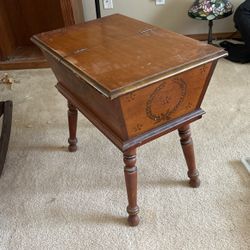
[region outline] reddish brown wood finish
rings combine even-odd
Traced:
[[[60,0],[60,2],[64,24],[65,26],[69,26],[73,24],[78,24],[84,22],[84,18],[82,1],[80,0]]]
[[[1,39],[0,48],[0,61],[2,60],[6,60],[9,54],[13,53],[12,52],[15,48],[15,39],[13,33],[11,32],[10,25],[10,19],[9,21],[8,15],[5,9],[5,2],[1,0],[0,1],[0,35]]]
[[[73,105],[68,101],[68,119],[69,131],[69,135],[68,144],[69,142],[68,150],[71,152],[75,152],[77,149],[77,140],[76,136],[77,126],[77,110],[75,106]]]
[[[131,226],[136,226],[139,222],[137,200],[137,187],[136,148],[178,128],[180,134],[182,147],[189,171],[190,185],[196,188],[199,184],[198,172],[196,169],[191,134],[189,128],[190,123],[202,117],[204,112],[200,107],[208,85],[218,59],[227,54],[224,50],[205,44],[200,43],[185,37],[121,15],[114,15],[97,20],[34,36],[31,40],[41,48],[58,80],[56,87],[73,106],[72,108],[70,104],[70,121],[71,139],[75,138],[76,115],[74,107],[88,118],[93,124],[123,152],[125,165],[125,177],[129,204],[127,210],[129,214],[128,221]]]
[[[149,130],[160,126],[165,123],[192,112],[199,108],[198,101],[207,82],[207,78],[211,69],[212,63],[208,63],[201,66],[169,78],[158,82],[144,88],[125,95],[120,98],[123,113],[128,135],[128,138],[132,138]]]
[[[64,0],[60,0],[61,9],[63,18],[64,26],[68,26],[72,25],[72,20],[74,20],[74,15],[72,7],[72,1]]]
[[[58,60],[63,59],[67,66],[75,70],[84,79],[101,93],[112,99],[124,94],[146,86],[160,80],[187,70],[189,68],[193,68],[226,54],[225,50],[214,47],[166,30],[120,15],[113,15],[108,17],[55,31],[43,33],[33,37],[33,41],[41,45],[50,50]]]
[[[135,164],[136,164],[136,149],[132,149],[125,152],[124,153],[124,161],[125,165],[124,170],[126,184],[128,199],[128,203],[127,211],[129,215],[128,220],[129,225],[132,226],[137,226],[139,223],[139,219],[138,215],[139,211],[139,208],[137,204],[137,168]]]
[[[189,125],[184,125],[186,126],[181,127],[178,129],[179,133],[181,139],[180,140],[183,151],[188,168],[188,176],[190,179],[190,186],[195,188],[200,186],[199,172],[198,171],[196,168],[195,160],[195,156],[193,146],[193,142],[191,136],[191,130]]]
[[[127,140],[127,134],[122,113],[120,105],[119,99],[115,99],[111,101],[104,96],[99,94],[96,90],[84,81],[81,80],[77,75],[72,73],[68,68],[61,65],[59,61],[54,58],[49,56],[48,52],[44,52],[45,56],[52,68],[57,78],[58,82],[57,87],[60,92],[72,103],[83,113],[91,113],[92,118],[88,118],[93,122],[93,120],[98,120],[97,124],[101,124],[100,126],[96,125],[101,131],[103,126],[106,126],[111,132],[107,134],[113,134],[113,137],[117,137],[115,145],[119,144],[118,148],[122,148],[122,142]],[[103,133],[107,136],[106,132]]]
[[[0,59],[0,70],[22,69],[25,68],[43,68],[48,67],[48,64],[42,53],[40,49],[33,45],[29,45],[31,46],[25,46],[19,47],[14,50],[11,55],[11,60],[7,60],[1,61]]]
[[[46,52],[44,52],[47,59],[56,75],[59,82],[57,87],[62,94],[76,106],[81,110],[90,110],[91,117],[87,116],[109,139],[123,151],[131,147],[138,145],[142,145],[144,140],[149,141],[151,137],[155,139],[155,135],[167,133],[171,131],[173,126],[177,129],[178,120],[188,113],[191,115],[179,121],[184,122],[190,122],[201,117],[204,112],[199,109],[198,102],[202,93],[203,88],[207,85],[207,77],[213,68],[210,63],[198,67],[191,71],[188,71],[154,84],[112,100],[108,100],[105,96],[101,95],[92,87],[74,74],[57,60],[52,57]],[[185,96],[176,111],[172,113],[170,117],[166,117],[160,121],[155,121],[148,117],[146,110],[148,101],[157,88],[163,84],[167,85],[170,83],[170,87],[166,87],[163,92],[157,95],[163,99],[169,97],[169,91],[175,84],[176,79],[184,79],[185,83]],[[157,109],[153,112],[159,113],[164,109],[160,106],[158,109],[158,100],[154,105]],[[173,95],[171,103],[178,103],[179,95]],[[163,125],[168,121],[167,126]],[[172,87],[171,82],[175,82]],[[86,111],[82,111],[85,115]],[[176,91],[172,94],[177,94]],[[97,119],[97,122],[92,121]],[[105,132],[103,127],[106,127]]]
[[[0,35],[1,39],[0,48],[0,70],[9,69],[32,68],[49,66],[45,61],[40,52],[38,54],[33,52],[34,47],[30,41],[30,37],[35,34],[45,31],[51,30],[73,24],[83,22],[82,4],[82,0],[35,0],[37,1],[29,0],[0,0]]]

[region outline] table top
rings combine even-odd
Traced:
[[[158,81],[172,76],[227,55],[224,50],[192,39],[182,35],[163,29],[145,23],[119,14],[115,14],[104,18],[48,32],[33,36],[32,41],[59,60],[62,63],[108,98],[113,99],[124,94],[144,87]]]

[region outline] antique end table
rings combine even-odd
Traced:
[[[137,200],[137,183],[136,148],[178,128],[182,147],[188,168],[188,175],[191,187],[198,187],[200,182],[195,164],[195,159],[189,124],[203,116],[204,112],[200,107],[208,85],[218,59],[226,55],[224,50],[151,25],[120,15],[116,14],[111,16],[81,24],[33,36],[32,40],[43,52],[58,80],[56,87],[68,101],[69,143],[69,152],[76,151],[77,147],[76,129],[77,125],[77,110],[87,117],[101,132],[123,152],[124,168],[128,200],[127,212],[129,225],[136,226],[139,222]]]

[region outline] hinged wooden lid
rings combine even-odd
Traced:
[[[172,76],[200,65],[227,55],[224,50],[189,38],[182,35],[147,24],[131,18],[117,14],[111,16],[81,24],[33,36],[32,41],[38,45],[42,50],[45,50],[62,63],[76,73],[87,82],[108,98],[113,99],[124,94],[146,86],[162,79]]]

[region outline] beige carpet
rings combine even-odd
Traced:
[[[126,209],[127,203],[123,172],[122,154],[98,131],[84,118],[80,115],[78,132],[79,152],[69,154],[66,149],[68,133],[67,129],[66,102],[54,87],[56,80],[49,69],[14,71],[10,72],[11,76],[20,83],[14,83],[13,89],[9,90],[0,85],[0,99],[12,99],[14,103],[13,124],[9,151],[3,175],[0,180],[0,249],[26,249],[30,250],[49,249],[165,249],[175,250],[184,249],[205,249],[245,250],[250,249],[250,181],[249,175],[240,162],[241,157],[250,156],[250,65],[238,65],[221,59],[219,63],[202,106],[208,113],[193,126],[193,137],[195,145],[197,164],[200,171],[202,183],[200,189],[192,189],[187,186],[186,168],[177,133],[172,133],[142,147],[138,151],[139,186],[138,201],[140,208],[141,223],[136,229],[126,226]]]

